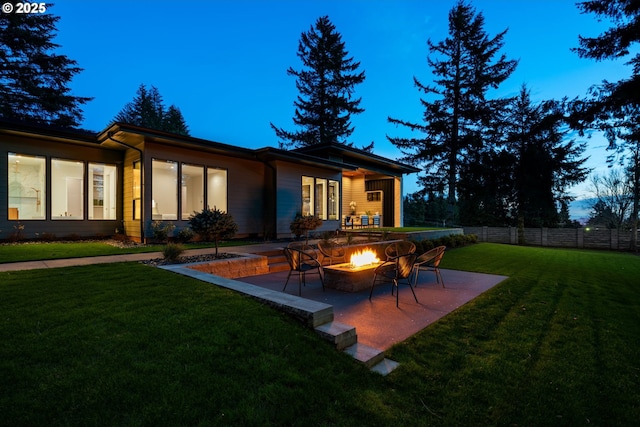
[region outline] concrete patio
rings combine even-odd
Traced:
[[[415,290],[419,303],[416,303],[407,285],[400,284],[399,307],[396,307],[396,297],[391,295],[391,284],[384,283],[375,287],[371,301],[369,301],[369,290],[353,293],[340,291],[328,288],[323,291],[318,274],[307,274],[307,283],[302,289],[302,298],[327,304],[333,306],[334,320],[354,326],[356,330],[358,342],[384,351],[393,345],[406,339],[507,278],[502,276],[441,269],[445,287],[436,283],[435,274],[431,272],[420,272],[418,285]],[[236,280],[280,292],[284,285],[288,272],[280,272],[240,278]],[[293,274],[286,289],[287,294],[298,295],[298,285],[297,274]]]

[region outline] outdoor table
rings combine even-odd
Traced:
[[[374,275],[374,270],[383,262],[381,262],[358,267],[352,267],[350,263],[335,264],[330,266],[323,266],[325,276],[324,280],[325,287],[348,292],[357,292],[370,289]]]

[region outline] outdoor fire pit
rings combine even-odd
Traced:
[[[381,262],[373,251],[369,249],[352,254],[350,262],[328,266],[324,266],[325,280],[325,286],[331,288],[343,291],[352,292],[358,292],[370,288],[372,283],[375,268],[379,266]]]

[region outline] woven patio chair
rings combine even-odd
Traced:
[[[340,245],[334,242],[330,241],[322,241],[318,243],[318,249],[323,258],[322,261],[323,263],[325,259],[329,258],[329,265],[331,265],[336,261],[346,262],[346,253],[344,248]]]
[[[439,246],[424,253],[417,258],[413,268],[414,272],[414,286],[418,286],[418,278],[420,270],[429,271],[434,271],[436,276],[437,284],[441,283],[443,288],[445,287],[439,268],[439,265],[444,255],[447,246]]]
[[[392,281],[392,296],[395,292],[396,298],[396,307],[399,307],[399,291],[398,287],[401,280],[405,280],[409,286],[416,302],[418,301],[411,282],[411,274],[413,271],[413,266],[417,257],[416,253],[411,253],[396,257],[386,261],[375,269],[374,276],[370,292],[369,299],[371,301],[373,290],[377,283],[383,281]]]
[[[409,241],[401,241],[392,243],[385,248],[385,254],[388,260],[396,257],[402,255],[410,254],[415,252],[416,248],[415,244]]]
[[[324,291],[324,272],[321,264],[315,256],[303,250],[289,247],[283,249],[284,254],[290,267],[290,270],[288,275],[282,292],[285,292],[289,280],[293,272],[298,272],[299,290],[299,296],[301,296],[301,291],[302,285],[306,286],[306,273],[319,273],[323,291]]]

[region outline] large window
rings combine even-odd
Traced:
[[[302,176],[302,216],[314,215],[315,211],[313,204],[314,199],[315,201],[314,194],[315,187],[314,185],[315,179],[312,177]]]
[[[94,219],[97,220],[103,219],[110,220],[116,219],[116,202],[117,198],[116,175],[116,166],[103,164],[89,163],[89,195],[88,199],[90,208],[88,214],[90,220]]]
[[[334,180],[329,180],[321,178],[317,178],[306,176],[302,176],[302,215],[314,215],[324,220],[338,220],[340,201],[339,182]]]
[[[335,220],[339,219],[339,202],[340,198],[339,185],[339,181],[329,180],[328,205],[328,220]]]
[[[13,153],[9,153],[8,158],[8,220],[17,220],[45,219],[45,214],[44,203],[46,199],[45,195],[46,169],[46,161],[44,157],[31,156]]]
[[[181,220],[188,220],[193,213],[202,211],[204,204],[204,167],[200,166],[195,166],[183,164],[182,167],[181,192],[181,203],[182,207]]]
[[[207,208],[212,209],[216,208],[225,212],[227,211],[227,171],[223,169],[211,168],[207,168]]]
[[[84,218],[84,163],[79,161],[52,159],[51,164],[51,219],[80,220]]]
[[[152,159],[152,219],[157,220],[176,220],[178,211],[178,187],[177,182],[178,176],[177,163],[172,161],[167,161]]]
[[[315,178],[315,201],[314,205],[315,211],[315,215],[321,219],[326,220],[327,218],[327,190],[326,192],[327,184],[327,180],[323,179]]]
[[[141,165],[140,161],[136,161],[133,163],[132,178],[132,189],[133,211],[133,219],[137,220],[141,219]]]

